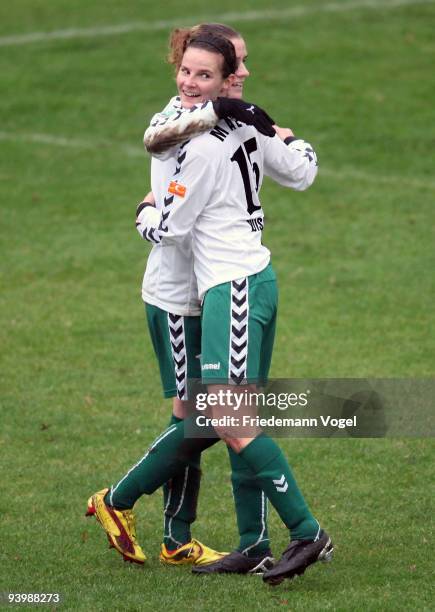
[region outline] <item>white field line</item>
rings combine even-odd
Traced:
[[[435,190],[435,181],[421,177],[407,177],[403,175],[385,175],[373,174],[346,167],[341,170],[324,167],[321,164],[318,175],[340,180],[359,180],[372,183],[379,185],[399,185],[402,187],[408,187],[418,189],[422,189]]]
[[[120,35],[136,31],[143,31],[148,32],[165,30],[185,24],[189,25],[200,22],[205,19],[228,23],[240,22],[278,20],[283,21],[315,14],[326,13],[337,13],[360,9],[369,9],[376,10],[393,9],[408,6],[426,4],[433,4],[435,0],[350,0],[342,2],[327,2],[314,6],[299,5],[287,9],[249,10],[241,12],[230,12],[213,15],[209,13],[205,16],[178,17],[177,19],[152,21],[148,22],[132,22],[115,25],[98,26],[87,28],[76,28],[57,30],[46,32],[35,32],[24,34],[18,34],[0,37],[0,47],[23,45],[54,40],[59,40]]]
[[[148,158],[139,141],[138,146],[122,144],[107,140],[89,141],[36,133],[30,134],[22,134],[0,131],[0,141],[19,142],[34,144],[38,144],[71,149],[80,149],[108,151],[134,158],[141,158],[145,163]],[[332,169],[321,165],[319,175],[331,178],[335,180],[359,180],[379,185],[397,185],[419,189],[435,190],[435,181],[421,177],[407,177],[403,175],[386,175],[372,174],[347,167],[342,169]]]
[[[105,150],[114,150],[129,157],[141,157],[145,159],[146,154],[139,139],[137,146],[129,145],[121,145],[112,141],[103,140],[93,141],[89,141],[46,134],[34,133],[23,134],[0,131],[0,141],[19,142],[48,145],[59,147],[78,149]]]

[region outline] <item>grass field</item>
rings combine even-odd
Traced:
[[[430,542],[433,537],[433,463],[435,451],[432,439],[280,440],[309,502],[337,544],[334,563],[312,569],[302,579],[271,590],[256,579],[233,576],[198,579],[185,568],[168,569],[157,564],[161,527],[161,495],[141,500],[137,506],[139,540],[150,559],[144,568],[128,566],[107,546],[100,528],[83,517],[88,495],[118,478],[141,454],[168,420],[170,407],[161,396],[157,367],[147,334],[139,291],[148,248],[134,232],[134,207],[149,187],[149,163],[140,144],[145,123],[174,92],[170,68],[162,62],[170,27],[206,20],[227,21],[242,31],[248,44],[250,75],[244,96],[266,108],[277,121],[314,143],[321,164],[317,183],[307,193],[291,193],[267,181],[261,194],[268,221],[263,241],[271,248],[280,286],[280,317],[272,371],[273,377],[433,377],[435,358],[433,307],[435,297],[433,136],[435,87],[433,82],[435,2],[342,0],[331,3],[318,0],[219,2],[219,6],[193,0],[154,3],[147,1],[22,0],[0,4],[1,289],[1,498],[0,592],[60,592],[64,610],[430,610],[435,608]],[[226,453],[219,444],[203,457],[203,488],[194,536],[222,551],[237,542]],[[276,515],[271,513],[270,527],[275,555],[286,546],[286,536]],[[126,25],[125,32],[112,33],[104,27]]]

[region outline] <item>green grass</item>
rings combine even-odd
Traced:
[[[122,475],[169,420],[169,404],[161,398],[157,368],[145,326],[139,288],[148,250],[134,232],[134,205],[149,188],[148,161],[140,152],[144,124],[173,92],[170,69],[162,63],[168,30],[46,42],[0,48],[1,110],[0,150],[1,242],[1,402],[0,431],[2,487],[1,501],[0,591],[61,592],[63,609],[134,610],[176,609],[181,610],[433,610],[433,594],[430,574],[434,445],[432,439],[335,440],[280,440],[309,502],[336,542],[335,563],[310,570],[302,579],[271,590],[255,579],[231,576],[200,580],[184,568],[163,568],[157,562],[161,530],[161,495],[138,502],[139,539],[150,558],[145,568],[126,566],[106,545],[101,529],[83,517],[87,496]],[[275,377],[432,377],[435,354],[433,327],[434,271],[433,84],[435,2],[410,6],[312,13],[293,19],[236,22],[247,39],[252,75],[246,86],[246,97],[265,106],[281,125],[288,125],[313,143],[319,155],[321,172],[312,189],[300,195],[266,182],[261,195],[268,219],[263,241],[271,248],[280,286],[280,316],[272,372]],[[190,16],[214,19],[231,10],[322,6],[321,2],[222,2],[211,12],[204,2],[103,2],[23,0],[0,6],[0,35],[165,19],[189,23]],[[217,446],[206,453],[196,537],[219,549],[229,549],[237,540],[225,448]],[[275,555],[286,546],[285,533],[273,512],[270,526]],[[73,140],[70,146],[32,141],[36,134]]]

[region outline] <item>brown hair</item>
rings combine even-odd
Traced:
[[[189,28],[176,28],[171,33],[169,43],[169,53],[167,58],[169,63],[175,66],[175,69],[178,70],[181,64],[182,58],[187,47],[194,38],[203,37],[221,37],[227,40],[235,38],[241,38],[240,33],[229,26],[218,23],[202,23]],[[223,76],[228,76],[229,73]]]

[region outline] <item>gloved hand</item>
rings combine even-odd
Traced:
[[[139,215],[145,207],[150,207],[148,206],[155,207],[155,204],[145,199],[139,203],[136,208],[136,221]]]
[[[216,114],[220,119],[226,117],[231,117],[244,123],[253,126],[261,133],[266,136],[273,137],[276,133],[273,127],[274,121],[265,111],[258,106],[239,99],[231,98],[225,98],[221,97],[213,101],[213,107]]]

